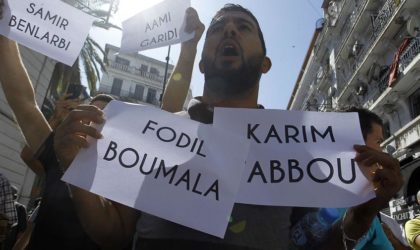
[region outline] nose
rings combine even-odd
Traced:
[[[225,37],[235,37],[237,34],[237,30],[235,24],[232,22],[228,22],[228,24],[227,22],[225,26],[224,33]]]

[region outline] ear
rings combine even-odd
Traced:
[[[204,68],[202,60],[200,60],[199,65],[200,72],[204,74]]]
[[[261,67],[261,71],[262,73],[266,73],[270,70],[272,65],[271,60],[269,57],[265,57],[263,60]]]

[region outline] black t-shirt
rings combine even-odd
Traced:
[[[44,143],[43,148],[39,155],[38,159],[44,167],[46,175],[46,179],[44,191],[38,215],[35,221],[35,226],[29,244],[28,249],[35,249],[44,250],[48,249],[73,250],[84,249],[89,250],[100,249],[98,245],[94,243],[84,231],[78,217],[72,200],[69,193],[68,186],[60,180],[63,174],[59,168],[58,163],[53,146],[53,135],[52,133]]]

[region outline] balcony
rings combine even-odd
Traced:
[[[380,91],[380,95],[375,101],[369,108],[374,111],[383,104],[388,102],[392,102],[389,97],[392,92],[399,93],[406,93],[410,90],[413,85],[413,83],[417,82],[420,78],[420,38],[414,38],[403,52],[400,57],[398,73],[398,79],[396,84],[391,88],[388,87],[388,77],[380,81],[379,87]]]
[[[373,89],[370,94],[364,101],[363,107],[369,109],[374,103],[384,92],[388,87],[389,80],[390,68],[388,68],[380,77],[380,78],[377,84],[377,88]]]
[[[351,4],[352,0],[342,0],[342,5],[337,14],[336,18],[337,20],[335,25],[331,27],[327,20],[325,20],[325,23],[321,32],[317,40],[314,52],[315,55],[320,55],[322,56],[325,52],[326,45],[326,40],[330,38],[332,33],[333,33],[340,29],[341,25],[341,20],[343,19],[343,15],[345,15],[346,10],[350,8],[349,6],[346,6]],[[364,0],[362,1],[366,1],[368,0]]]
[[[111,94],[112,87],[110,86],[105,85],[101,84],[99,87],[99,88],[98,92],[102,92],[104,93]],[[121,89],[120,92],[119,96],[122,97],[129,97],[135,94],[128,91]],[[141,99],[140,101],[142,101]]]
[[[397,150],[393,154],[393,156],[398,158],[402,156],[400,152],[408,152],[407,148],[408,149],[420,141],[420,115],[414,119],[396,132],[392,136],[382,143],[381,147],[384,148],[389,145],[394,144]]]
[[[374,61],[371,55],[377,53],[379,53],[377,45],[382,37],[385,37],[385,32],[389,36],[398,29],[395,24],[391,22],[394,18],[400,11],[402,7],[408,1],[406,0],[397,1],[393,0],[387,0],[383,6],[378,13],[373,22],[373,28],[374,32],[371,37],[363,46],[360,53],[359,52],[352,68],[354,69],[352,75],[347,83],[339,95],[339,102],[344,99],[347,98],[351,91],[351,85],[357,81],[357,76],[359,71],[363,65],[370,65]]]
[[[128,65],[124,65],[116,62],[115,61],[111,61],[110,63],[110,67],[117,70],[121,71],[148,79],[153,81],[158,82],[163,84],[163,76],[156,75],[149,72],[143,71],[138,68],[133,67]]]
[[[419,37],[415,37],[410,43],[406,49],[402,54],[400,57],[399,64],[399,73],[404,73],[405,69],[407,69],[407,68],[414,59],[420,52],[420,39]]]
[[[121,101],[125,101],[135,103],[148,103],[157,106],[161,105],[160,104],[159,100],[155,97],[151,98],[145,98],[137,96],[134,91],[129,91],[122,89],[121,88],[119,96],[121,100]],[[99,88],[98,92],[110,94],[112,89],[112,87],[107,85],[101,84]]]
[[[375,38],[380,36],[383,30],[386,26],[393,15],[396,11],[400,3],[400,1],[392,0],[388,0],[383,6],[374,20],[373,24],[373,35]]]
[[[352,12],[346,21],[342,30],[343,33],[340,36],[337,41],[337,44],[341,44],[341,45],[338,50],[337,57],[338,58],[340,57],[339,56],[343,50],[357,23],[360,18],[362,13],[366,6],[368,2],[367,0],[361,0],[357,5],[355,9]]]

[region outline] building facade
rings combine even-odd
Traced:
[[[107,72],[103,74],[99,88],[99,93],[106,93],[118,97],[123,101],[151,105],[158,107],[160,107],[160,98],[163,91],[163,86],[166,63],[137,53],[129,54],[117,54],[120,48],[107,44],[105,50],[108,61]],[[169,64],[166,79],[168,80],[173,70],[173,65]],[[191,91],[189,91],[187,98],[186,105],[191,98]]]
[[[334,111],[349,106],[364,107],[376,113],[384,120],[386,140],[381,144],[383,150],[391,154],[400,161],[401,169],[405,179],[405,185],[399,194],[399,198],[390,202],[390,212],[401,224],[420,211],[415,202],[414,196],[420,188],[420,13],[420,1],[416,0],[325,0],[323,6],[325,18],[320,20],[304,62],[288,105],[288,110]]]
[[[0,87],[0,172],[8,178],[11,183],[19,188],[19,201],[24,204],[27,204],[31,198],[31,195],[36,177],[35,175],[20,158],[20,153],[25,143],[25,141],[15,121],[13,114],[8,105],[2,89]],[[35,91],[37,104],[41,107],[44,101],[54,68],[55,61],[20,45],[21,56],[29,75]]]

